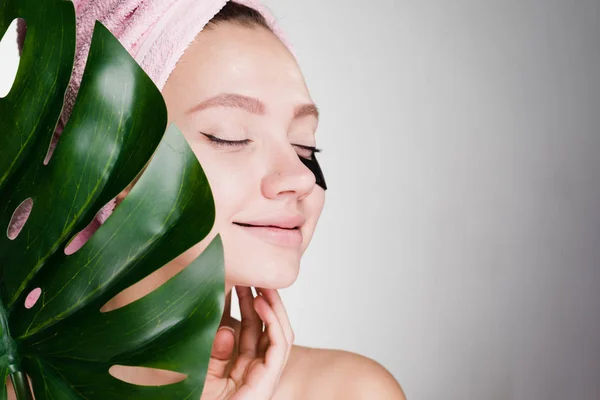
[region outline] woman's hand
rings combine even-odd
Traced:
[[[250,287],[235,287],[240,304],[241,322],[239,345],[239,353],[234,361],[235,336],[234,331],[224,327],[219,328],[214,341],[206,379],[201,400],[270,400],[274,394],[289,356],[294,339],[294,335],[286,312],[277,290],[256,288],[258,294],[255,299]],[[263,333],[263,321],[267,329]]]

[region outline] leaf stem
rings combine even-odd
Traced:
[[[0,367],[7,368],[10,374],[11,380],[18,400],[33,400],[33,397],[27,376],[21,369],[21,359],[18,353],[17,346],[11,336],[8,321],[8,314],[2,302],[3,297],[0,290]]]
[[[17,400],[34,400],[31,392],[30,387],[26,374],[21,371],[16,371],[10,375],[14,390],[16,394]]]

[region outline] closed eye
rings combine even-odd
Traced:
[[[302,145],[298,144],[292,144],[292,146],[296,146],[295,147],[300,149],[301,155],[299,152],[299,156],[307,159],[311,159],[312,160],[315,153],[317,153],[321,151],[321,149],[311,146]]]
[[[235,141],[222,139],[210,134],[199,132],[211,140],[211,142],[217,146],[228,146],[241,147],[247,145],[253,141],[249,139]],[[311,159],[315,153],[321,152],[321,149],[311,146],[304,145],[298,144],[293,144],[291,145],[297,148],[303,153],[298,155],[304,158]]]
[[[246,139],[237,141],[232,141],[219,138],[213,135],[201,132],[199,132],[211,140],[211,142],[212,142],[218,146],[243,146],[251,142],[251,140],[250,139]]]

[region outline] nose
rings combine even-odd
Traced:
[[[287,149],[278,148],[272,150],[268,169],[262,179],[261,185],[261,189],[265,198],[274,199],[286,195],[293,196],[300,200],[305,198],[312,193],[316,183],[315,175],[303,164],[295,150],[289,144]]]

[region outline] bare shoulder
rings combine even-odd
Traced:
[[[282,378],[282,389],[286,388],[288,397],[296,400],[315,399],[375,400],[379,399],[392,400],[405,400],[406,398],[400,385],[390,372],[379,363],[374,360],[356,353],[342,350],[314,348],[293,345],[290,357]],[[302,387],[301,391],[292,389]],[[293,392],[294,396],[289,396]]]

